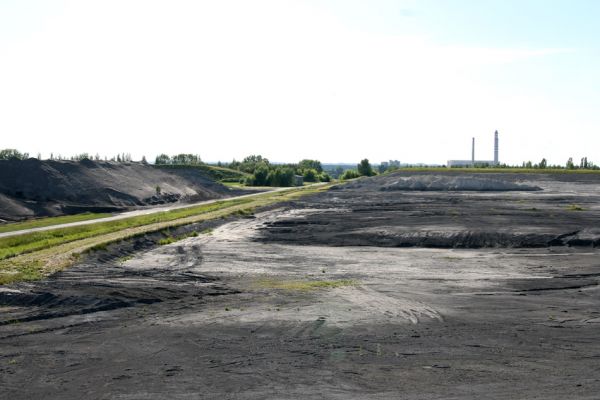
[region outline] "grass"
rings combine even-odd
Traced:
[[[0,225],[0,233],[11,232],[28,229],[52,226],[55,225],[84,221],[108,217],[112,215],[108,213],[84,213],[82,214],[44,218],[20,222],[4,224]]]
[[[77,261],[81,254],[91,250],[101,250],[111,243],[153,232],[163,231],[167,229],[213,219],[222,218],[232,215],[251,215],[255,208],[279,202],[292,200],[299,197],[327,190],[331,185],[296,188],[287,191],[260,194],[253,197],[231,200],[225,200],[206,205],[195,206],[148,215],[138,216],[125,219],[67,228],[54,229],[41,232],[36,232],[0,239],[0,285],[19,281],[36,280],[68,267]]]
[[[170,234],[165,238],[159,240],[158,244],[161,245],[167,245],[184,239],[192,237],[196,237],[199,235],[198,232],[194,231],[180,236],[171,236]],[[204,234],[210,234],[212,233],[212,229],[206,229],[200,233]]]
[[[131,228],[158,223],[173,221],[191,216],[219,210],[225,208],[252,202],[252,198],[246,199],[226,200],[206,205],[179,209],[153,214],[133,217],[115,221],[101,222],[94,224],[71,227],[31,233],[4,238],[0,238],[0,261],[9,258],[19,255],[40,250],[61,244],[101,235]]]
[[[230,182],[233,181],[238,181],[250,175],[244,172],[223,167],[216,166],[203,164],[198,165],[153,165],[153,167],[163,169],[194,169],[199,170],[203,172],[212,178],[216,180],[221,181],[226,180]]]
[[[284,281],[269,279],[264,279],[257,282],[258,286],[262,288],[287,290],[302,291],[307,291],[321,289],[331,289],[341,287],[357,285],[357,282],[352,280],[326,280],[306,281],[292,280]]]
[[[578,205],[574,204],[567,206],[567,210],[572,211],[584,211],[584,208]]]

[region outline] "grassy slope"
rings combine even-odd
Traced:
[[[68,223],[90,220],[112,216],[111,214],[105,213],[84,213],[82,214],[53,217],[44,218],[21,222],[11,223],[0,225],[0,233],[10,232],[28,229],[58,225]]]
[[[165,169],[195,169],[200,170],[204,172],[213,179],[219,181],[238,181],[243,178],[250,175],[240,171],[222,167],[207,165],[203,164],[201,165],[152,165],[156,168]]]
[[[206,205],[116,221],[33,233],[2,239],[0,243],[0,285],[18,281],[38,279],[72,265],[83,252],[117,241],[169,228],[227,216],[237,213],[246,213],[254,208],[292,199],[304,195],[326,190],[329,185],[315,187],[299,188],[283,192],[267,193],[250,198],[224,201]]]

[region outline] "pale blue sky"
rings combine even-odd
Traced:
[[[151,157],[160,152],[195,152],[207,160],[227,160],[258,152],[276,161],[293,161],[309,156],[328,162],[353,162],[365,156],[376,162],[390,158],[410,162],[444,163],[448,159],[470,157],[470,137],[477,137],[477,158],[491,159],[492,133],[497,128],[501,135],[501,161],[513,163],[544,158],[563,165],[567,158],[586,156],[600,164],[600,21],[600,1],[415,0],[383,1],[334,0],[280,1],[153,1],[149,0],[65,1],[0,0],[0,147],[15,147],[33,154],[90,152],[111,155],[121,151]]]

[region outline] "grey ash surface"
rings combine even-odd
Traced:
[[[378,190],[397,177],[392,175],[361,181],[242,219],[211,222],[212,232],[155,248],[155,236],[117,245],[85,259],[78,265],[41,282],[19,284],[3,288],[0,327],[0,397],[10,399],[56,398],[143,399],[324,399],[596,399],[600,390],[600,252],[594,246],[598,214],[598,177],[503,175],[495,178],[542,187],[536,192],[394,192]],[[316,280],[346,281],[344,286],[314,290],[290,290],[284,284]],[[412,230],[415,242],[404,242]],[[570,243],[578,235],[586,240]],[[576,203],[583,211],[569,208]]]

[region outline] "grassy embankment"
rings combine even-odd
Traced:
[[[21,222],[4,224],[0,225],[0,233],[10,232],[35,228],[45,227],[69,223],[91,220],[108,217],[112,215],[108,213],[84,213],[82,214],[53,217],[44,218]]]
[[[154,167],[160,169],[193,169],[200,170],[213,179],[222,183],[227,182],[238,182],[243,179],[251,175],[244,172],[227,168],[203,164],[197,165],[170,165],[151,165]]]
[[[455,172],[478,173],[521,173],[544,174],[600,174],[600,170],[578,169],[568,170],[570,169],[550,168],[474,168],[457,168],[435,167],[411,167],[409,168],[402,168],[392,171],[393,172],[399,171],[404,172]]]
[[[160,231],[165,229],[224,217],[235,214],[247,214],[258,207],[289,200],[328,189],[329,185],[322,186],[294,188],[287,191],[260,194],[254,197],[221,201],[207,205],[195,206],[148,215],[138,216],[120,220],[45,231],[4,238],[0,238],[0,284],[4,284],[19,281],[39,279],[52,273],[66,268],[74,263],[83,252],[100,249],[111,243],[152,232]]]

